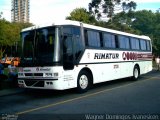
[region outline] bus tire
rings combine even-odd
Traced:
[[[138,79],[140,75],[140,70],[138,66],[136,65],[133,70],[133,73],[132,80],[136,81],[134,80],[138,80]]]
[[[77,83],[77,91],[78,93],[82,93],[87,92],[91,85],[91,75],[88,73],[90,72],[88,72],[84,70],[80,72],[78,76]]]

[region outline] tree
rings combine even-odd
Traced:
[[[153,35],[153,52],[156,54],[154,55],[160,56],[160,32],[159,34],[160,28],[160,13],[158,10],[156,14],[155,12],[155,25],[154,23],[155,26],[153,32],[154,32]]]
[[[122,25],[123,24],[130,26],[131,26],[132,21],[134,18],[134,12],[132,11],[130,11],[126,13],[125,12],[121,12],[117,14],[112,18],[112,22],[114,23],[118,23]]]
[[[3,12],[0,12],[0,20],[2,17]]]
[[[131,1],[127,3],[128,2],[123,1],[122,4],[122,6],[123,12],[128,10],[131,11],[135,10],[137,5],[134,1]]]
[[[7,39],[7,32],[6,32],[6,29],[8,29],[8,24],[10,23],[3,19],[0,19],[0,60],[3,55],[3,54],[5,51],[6,46],[8,45],[8,41],[5,40]],[[5,29],[5,28],[7,28]]]
[[[6,51],[7,53],[8,49],[9,49],[14,46],[16,46],[14,45],[20,42],[20,31],[24,28],[31,26],[33,25],[30,23],[11,23],[7,21],[6,20],[1,18],[0,21],[0,60]]]
[[[125,13],[120,13],[114,16],[113,19],[113,23],[116,24],[118,22],[122,24],[124,24],[128,26],[134,30],[134,32],[133,33],[142,35],[146,35],[150,37],[152,41],[153,54],[158,55],[159,55],[160,51],[160,33],[159,35],[160,27],[160,14],[157,10],[157,13],[155,13],[149,10],[150,11],[146,10],[142,10],[142,11],[131,12]],[[123,22],[120,22],[121,21]]]
[[[67,18],[65,19],[78,21],[86,23],[91,23],[95,22],[95,20],[93,16],[88,12],[87,11],[85,8],[77,8],[73,10],[70,14],[70,16],[66,17]]]
[[[94,17],[95,15],[95,18],[99,20],[101,18],[112,18],[115,12],[118,12],[123,10],[124,11],[129,10],[136,9],[136,3],[132,1],[128,2],[126,2],[130,0],[92,0],[91,4],[90,2],[89,5],[89,11]]]

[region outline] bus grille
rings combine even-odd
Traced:
[[[44,81],[36,81],[28,80],[30,81],[25,81],[26,86],[32,87],[30,86],[35,87],[44,87]]]
[[[25,73],[25,76],[37,76],[40,77],[38,76],[43,76],[43,73]]]

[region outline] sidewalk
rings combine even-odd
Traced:
[[[11,95],[12,95],[24,92],[24,89],[22,88],[10,88],[12,89],[8,89],[0,90],[0,97]]]

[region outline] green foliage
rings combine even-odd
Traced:
[[[87,11],[85,8],[77,8],[73,10],[70,14],[70,16],[66,17],[67,18],[65,19],[78,21],[86,23],[91,23],[95,22],[95,20],[93,16],[90,16],[92,15],[88,12]]]
[[[153,54],[157,56],[158,55],[160,55],[160,33],[159,35],[160,27],[160,13],[158,11],[155,13],[151,11],[145,10],[141,10],[143,11],[135,11],[137,12],[130,11],[127,13],[121,12],[123,13],[119,13],[113,17],[112,22],[115,24],[119,23],[120,24],[116,26],[129,26],[127,27],[132,30],[130,31],[135,34],[146,35],[150,37],[152,41]],[[131,32],[127,30],[126,32]]]
[[[115,12],[118,11],[122,10],[124,11],[136,9],[136,3],[132,1],[128,0],[92,0],[90,4],[89,2],[89,11],[93,16],[94,14],[95,18],[99,20],[101,18],[112,18]]]
[[[115,29],[119,30],[136,34],[142,35],[146,35],[150,37],[152,41],[153,54],[156,55],[160,55],[160,33],[159,35],[160,27],[160,13],[158,11],[155,13],[151,11],[145,10],[141,10],[143,11],[135,11],[137,12],[132,11],[126,12],[128,13],[123,12],[116,14],[113,18],[111,23],[109,20],[108,24]]]
[[[7,48],[15,45],[16,42],[17,44],[20,40],[20,32],[23,28],[28,27],[32,25],[31,23],[11,23],[0,17],[0,59],[1,59]],[[2,16],[2,13],[1,14]]]
[[[158,55],[160,55],[160,33],[159,35],[160,27],[160,13],[156,12],[158,13],[151,12],[153,11],[141,10],[143,11],[137,11],[134,16],[135,20],[132,23],[132,28],[141,31],[142,34],[150,36],[150,37],[152,40],[153,50],[153,54]]]

